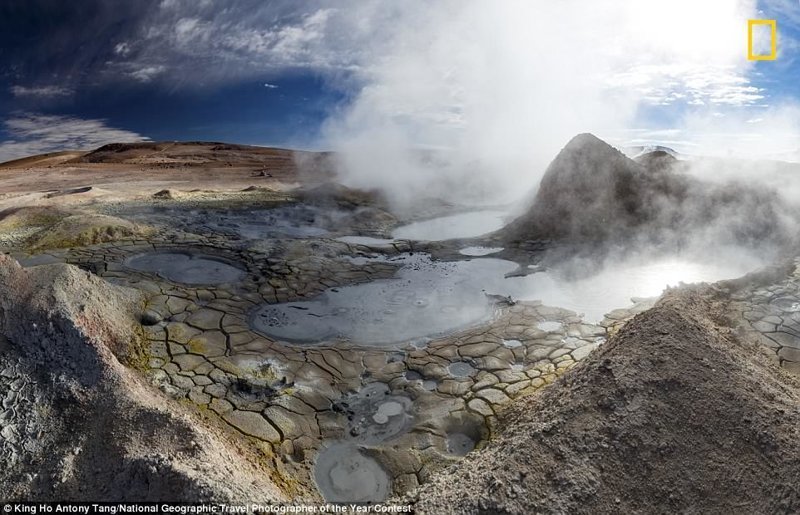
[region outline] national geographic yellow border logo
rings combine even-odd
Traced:
[[[750,19],[748,22],[748,60],[755,61],[775,60],[777,57],[777,20],[755,19]],[[767,25],[771,27],[771,53],[766,55],[753,53],[753,28],[757,25]]]

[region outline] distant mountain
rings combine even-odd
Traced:
[[[207,163],[232,163],[254,165],[276,159],[292,159],[294,152],[290,150],[215,142],[138,142],[136,143],[119,143],[107,144],[76,159],[75,162],[86,163],[113,163],[146,164],[179,163],[183,166],[199,165]]]

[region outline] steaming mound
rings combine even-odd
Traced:
[[[705,231],[704,238],[722,243],[787,243],[791,234],[782,214],[784,210],[776,193],[753,186],[746,187],[736,184],[710,185],[678,173],[673,157],[657,152],[643,156],[639,164],[591,134],[582,134],[572,139],[548,167],[529,210],[498,233],[503,240],[514,241],[551,238],[571,241],[613,242],[636,237],[658,242],[675,242],[685,238],[701,236],[697,231]]]
[[[328,182],[299,190],[299,196],[302,200],[306,204],[329,208],[338,208],[352,211],[364,207],[378,206],[382,208],[387,208],[386,203],[379,192],[354,189],[335,183]]]
[[[137,327],[133,317],[141,300],[135,291],[117,287],[70,265],[47,265],[25,270],[9,257],[0,255],[0,378],[0,395],[4,409],[0,415],[0,488],[7,500],[183,500],[187,501],[277,498],[275,487],[222,434],[203,427],[203,422],[161,396],[119,361],[136,362]]]
[[[800,508],[800,493],[795,482],[800,472],[800,437],[800,384],[768,361],[762,350],[734,337],[729,330],[717,326],[718,308],[700,291],[683,291],[670,294],[652,309],[636,317],[602,347],[551,386],[511,407],[504,433],[484,449],[470,455],[463,464],[437,475],[416,493],[416,513],[796,513]]]

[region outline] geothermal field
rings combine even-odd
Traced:
[[[800,278],[795,229],[800,213],[769,187],[705,180],[695,170],[721,164],[680,159],[662,149],[630,157],[590,134],[580,134],[554,156],[539,185],[517,204],[479,206],[428,199],[400,210],[380,192],[345,187],[335,175],[336,155],[217,143],[118,143],[87,152],[65,152],[29,157],[0,165],[0,489],[8,500],[147,501],[395,504],[423,513],[607,513],[680,512],[787,513],[800,511],[800,437]]]

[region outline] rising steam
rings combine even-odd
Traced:
[[[677,120],[669,131],[689,148],[709,155],[729,155],[731,147],[752,155],[765,155],[764,139],[772,137],[769,151],[791,151],[789,135],[799,134],[797,110],[772,108],[762,116],[753,116],[754,106],[764,105],[766,93],[748,81],[753,63],[746,60],[746,19],[757,17],[755,0],[732,0],[653,2],[637,0],[607,2],[523,0],[496,2],[477,0],[447,0],[439,2],[408,1],[394,7],[389,17],[376,1],[355,8],[347,14],[360,20],[359,34],[370,33],[369,47],[359,50],[356,79],[361,89],[347,106],[327,121],[325,133],[330,146],[340,152],[340,173],[346,185],[383,189],[397,206],[432,196],[458,202],[504,202],[528,193],[538,182],[547,164],[576,133],[591,132],[619,147],[632,140],[642,109],[659,104],[673,104]]]

